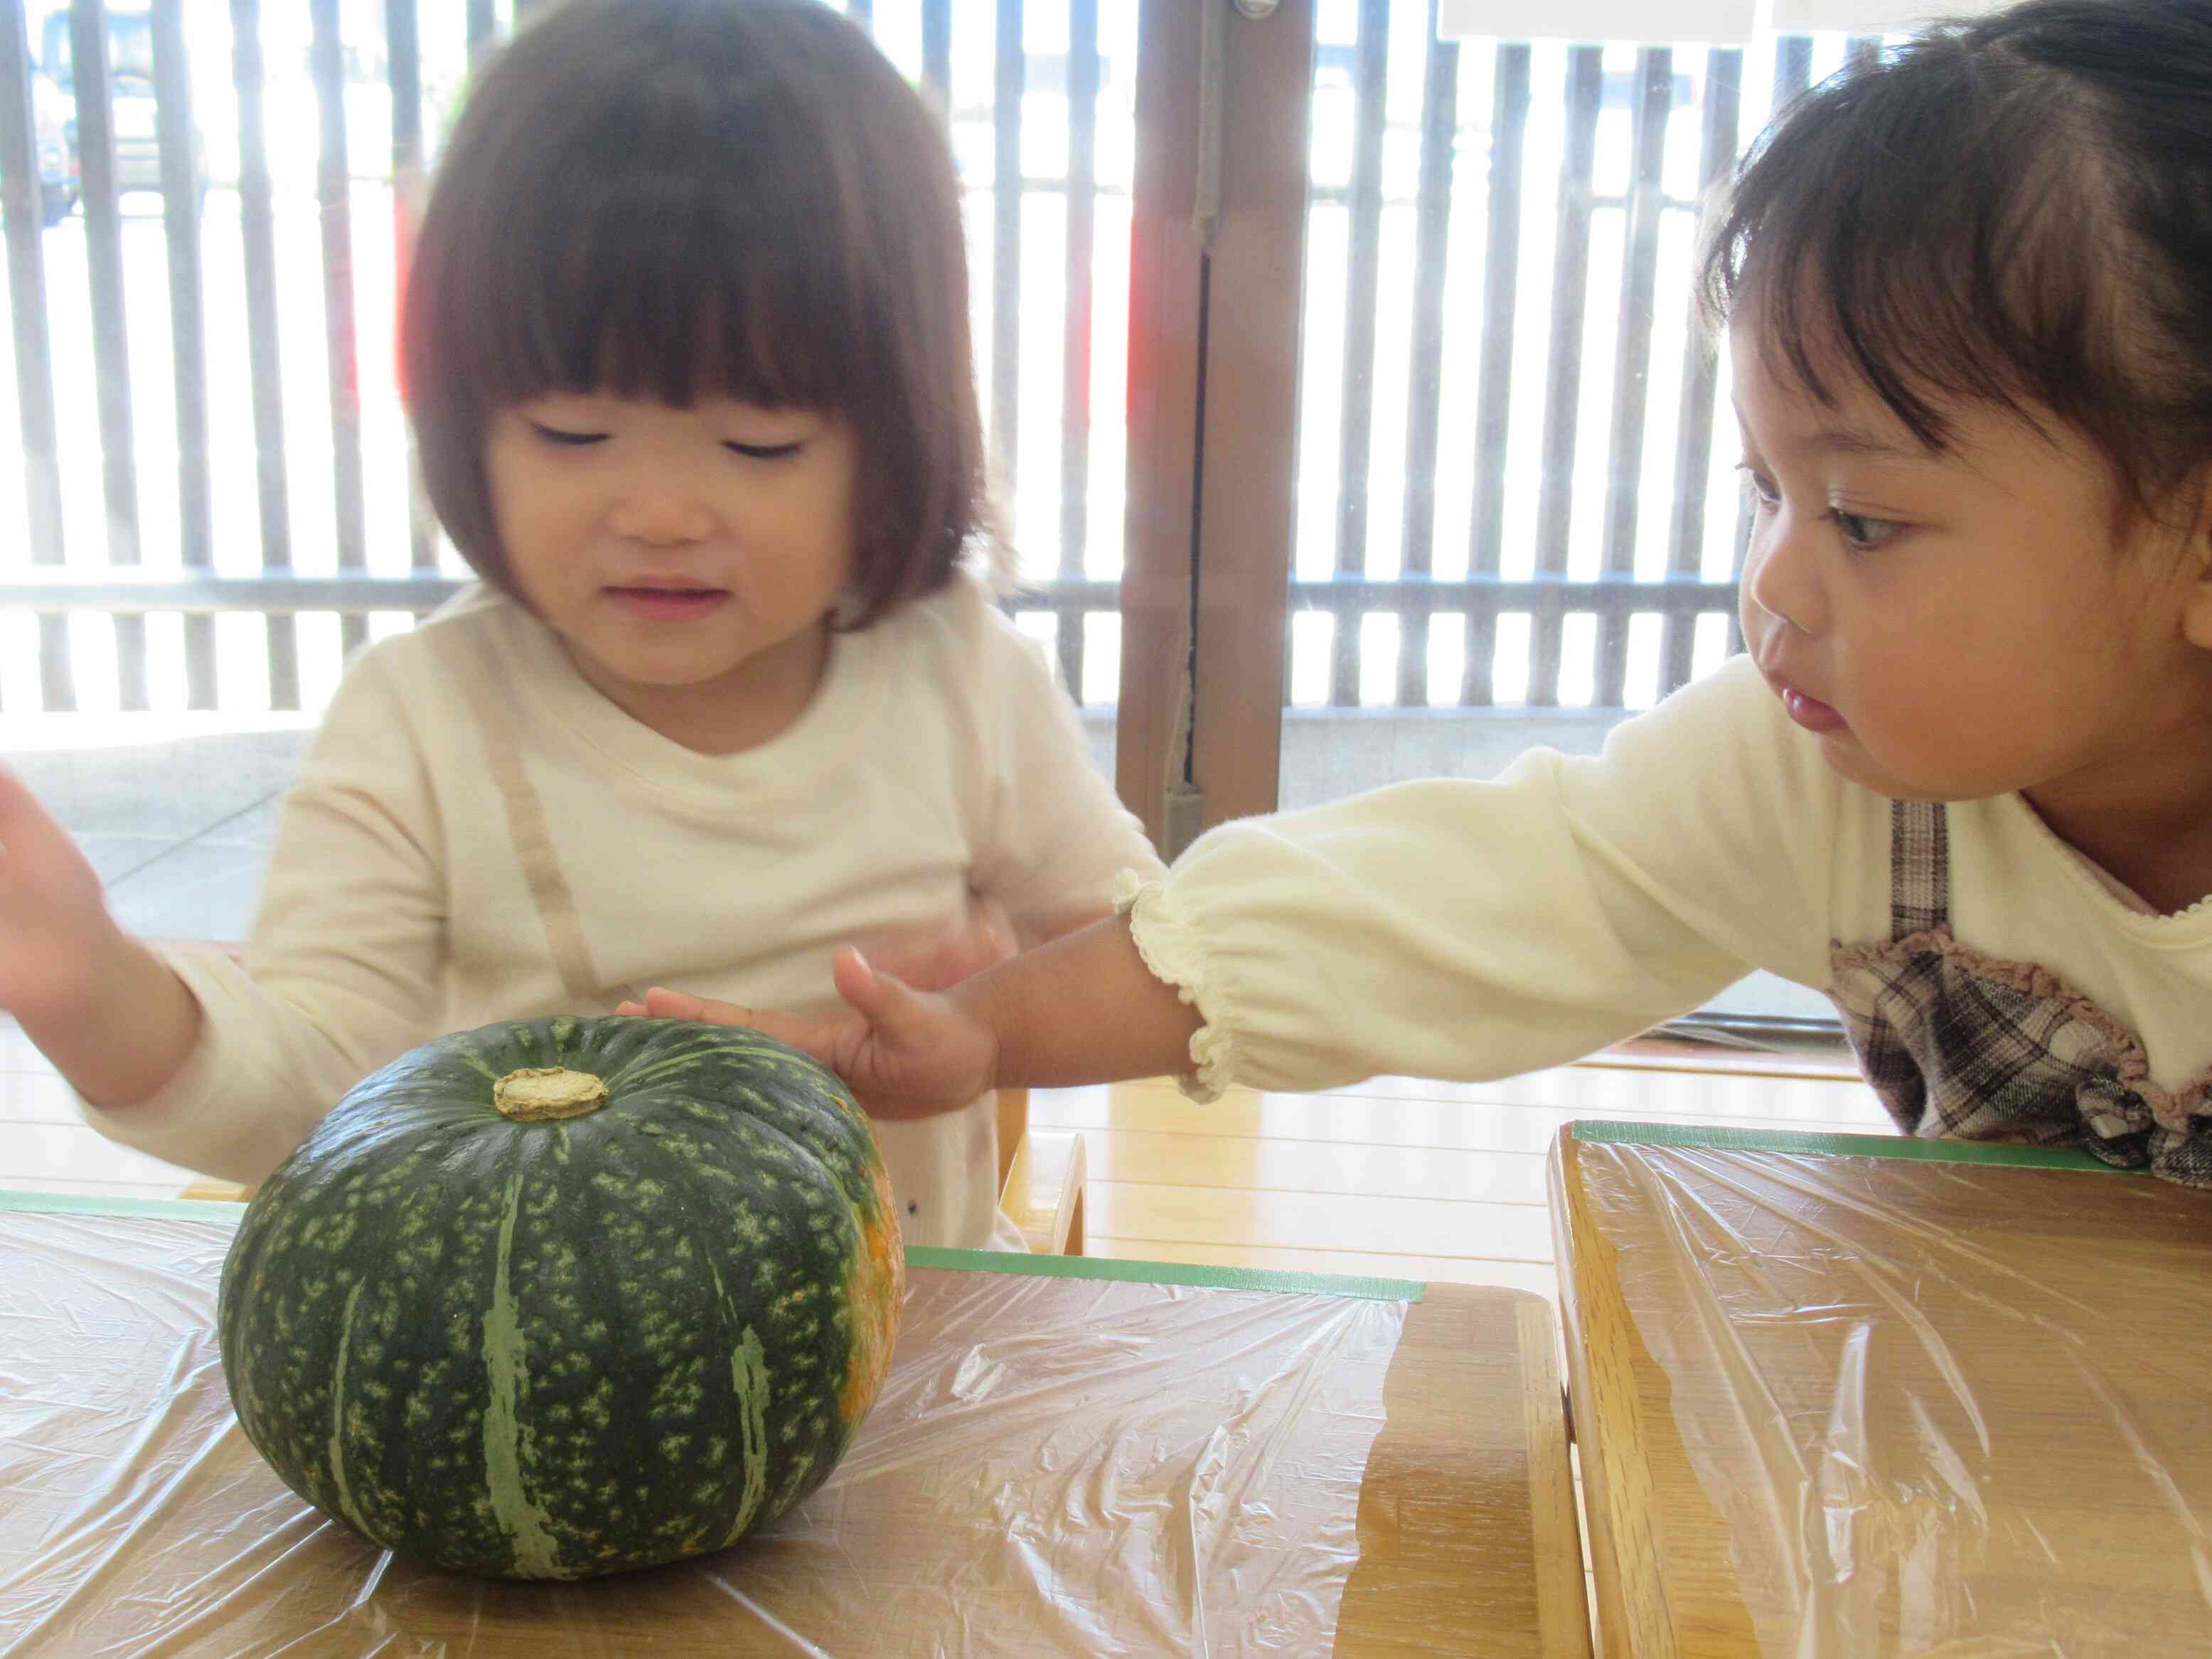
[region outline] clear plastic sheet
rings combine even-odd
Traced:
[[[229,1407],[213,1332],[216,1286],[230,1224],[0,1209],[0,1654],[32,1659],[107,1659],[111,1656],[492,1656],[775,1653],[983,1656],[1327,1653],[1358,1547],[1354,1513],[1407,1305],[1389,1300],[915,1269],[901,1342],[883,1396],[830,1482],[790,1516],[734,1551],[666,1568],[578,1584],[493,1584],[415,1566],[370,1547],[295,1498],[246,1443]]]
[[[1949,1659],[2212,1656],[2212,1196],[2145,1177],[2054,1170],[1583,1141],[1576,1154],[1589,1214],[1607,1244],[1636,1334],[1664,1376],[1664,1394],[1642,1390],[1665,1553],[1706,1521],[1668,1498],[1664,1461],[1678,1449],[1727,1532],[1727,1554],[1761,1653],[1778,1658],[1936,1654]]]

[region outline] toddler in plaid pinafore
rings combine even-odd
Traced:
[[[1200,1100],[1230,1085],[1310,1091],[1384,1073],[1482,1081],[1560,1066],[1705,1004],[1751,969],[1829,994],[1887,1109],[1907,1133],[2081,1146],[2111,1162],[2212,1188],[2212,0],[2025,0],[1876,52],[1795,100],[1747,153],[1707,237],[1695,289],[1724,340],[1747,489],[1737,531],[1741,652],[1613,730],[1597,757],[1531,750],[1495,779],[1433,778],[1211,830],[1161,879],[1123,892],[1126,917],[1006,966],[932,1006],[848,975],[849,1017],[780,1030],[843,1066],[861,1091],[931,1102],[973,1081],[1073,1083],[1178,1071]],[[1675,527],[1691,569],[1731,521],[1686,492]],[[1469,596],[1468,639],[1487,639],[1499,595]],[[1536,597],[1534,626],[1556,638],[1564,588]]]

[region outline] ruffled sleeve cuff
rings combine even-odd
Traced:
[[[1196,1009],[1205,1022],[1188,1042],[1193,1069],[1177,1078],[1182,1091],[1194,1102],[1206,1104],[1218,1099],[1236,1073],[1233,1037],[1218,1014],[1224,988],[1208,981],[1202,948],[1188,920],[1178,912],[1172,892],[1164,879],[1147,879],[1134,870],[1123,870],[1116,878],[1114,896],[1115,914],[1128,915],[1133,943],[1150,973],[1177,991],[1182,1002]]]

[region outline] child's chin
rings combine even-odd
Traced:
[[[1823,757],[1832,770],[1849,781],[1889,799],[1901,800],[1948,800],[1971,799],[1988,792],[1962,788],[1930,777],[1901,775],[1881,763],[1846,729],[1819,738]]]

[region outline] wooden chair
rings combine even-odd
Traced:
[[[998,1091],[998,1134],[1001,1209],[1016,1223],[1033,1253],[1076,1256],[1084,1254],[1084,1198],[1086,1173],[1084,1139],[1079,1132],[1034,1130],[1029,1127],[1028,1090],[1003,1088]]]

